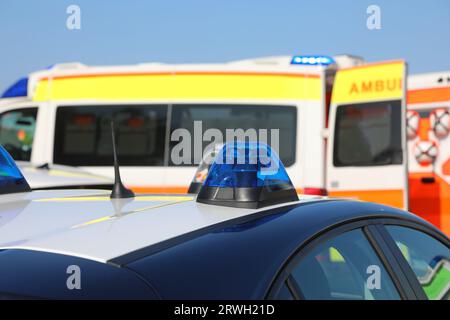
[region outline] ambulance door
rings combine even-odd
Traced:
[[[327,188],[330,196],[351,198],[380,203],[406,209],[408,205],[407,197],[408,193],[407,164],[405,125],[406,64],[402,60],[389,62],[372,64],[339,70],[336,74],[332,95],[329,122],[329,136],[327,164]]]

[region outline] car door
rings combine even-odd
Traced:
[[[401,208],[408,209],[408,188],[405,125],[405,110],[406,64],[402,61],[389,62],[365,65],[337,71],[334,83],[331,102],[329,122],[329,135],[326,179],[329,195],[334,196],[352,197],[367,201],[377,202]]]

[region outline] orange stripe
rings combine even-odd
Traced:
[[[399,208],[403,208],[403,190],[354,190],[352,191],[330,191],[328,196],[335,197],[356,198],[363,201],[374,202],[391,206]]]
[[[444,163],[442,166],[442,173],[445,175],[449,175],[450,177],[450,158],[448,158]]]
[[[168,71],[166,72],[144,72],[122,73],[103,73],[93,74],[95,73],[87,74],[66,75],[56,76],[45,76],[39,79],[39,81],[46,80],[48,81],[51,78],[60,80],[65,79],[82,78],[99,77],[122,76],[138,76],[153,75],[158,76],[165,75],[169,76],[176,75],[229,75],[234,76],[238,75],[249,76],[272,76],[295,77],[316,78],[320,78],[320,75],[313,74],[297,73],[281,73],[273,72],[275,73],[265,72],[225,72],[203,71],[199,72],[177,71],[172,72]]]
[[[145,187],[134,186],[130,187],[134,192],[139,193],[146,193],[165,194],[186,194],[188,189],[188,186],[175,186]],[[303,192],[302,188],[296,188],[297,193],[300,194]]]
[[[355,191],[336,191],[328,193],[330,196],[350,198],[355,198],[366,201],[376,202],[393,206],[401,208],[403,207],[403,190],[357,190]],[[137,193],[167,194],[186,194],[189,186],[171,186],[139,187],[135,186],[130,188]],[[296,188],[297,194],[303,194],[303,189],[301,188]]]
[[[408,90],[407,95],[407,103],[410,104],[424,103],[435,102],[450,101],[450,87],[441,87],[439,88],[418,89],[416,90]]]

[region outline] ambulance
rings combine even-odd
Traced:
[[[301,55],[259,58],[218,64],[177,64],[173,65],[154,63],[125,66],[88,66],[78,63],[60,64],[31,74],[8,89],[0,101],[0,142],[16,160],[74,166],[99,175],[113,177],[111,137],[109,130],[111,120],[115,123],[118,149],[124,183],[136,192],[161,193],[185,193],[201,159],[196,151],[206,149],[214,141],[204,133],[210,128],[224,134],[227,129],[260,130],[278,129],[279,154],[298,193],[351,197],[408,209],[408,183],[406,141],[406,63],[402,60],[368,63],[359,57],[347,55],[335,56]],[[180,142],[173,133],[180,128],[202,139],[191,142],[188,163],[178,164],[173,159],[174,151]],[[269,144],[273,137],[270,130]]]
[[[408,97],[407,126],[409,173],[409,187],[410,209],[413,213],[425,210],[428,212],[427,219],[435,225],[449,233],[450,229],[450,119],[450,71],[413,75],[408,78]]]

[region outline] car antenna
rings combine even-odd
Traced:
[[[124,186],[121,180],[117,152],[116,147],[115,136],[114,123],[115,122],[111,121],[111,128],[112,142],[114,162],[114,183],[112,191],[110,197],[112,199],[127,198],[131,198],[135,196],[133,192],[129,189]]]
[[[38,169],[50,170],[50,168],[49,163],[45,163],[43,164],[42,164],[36,167]]]

